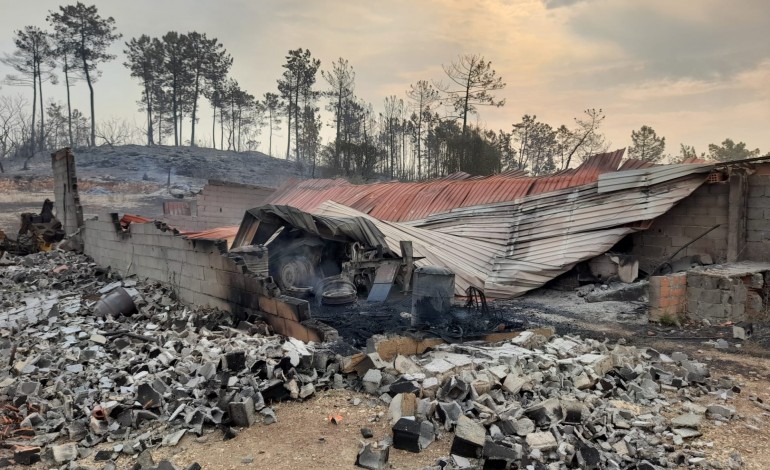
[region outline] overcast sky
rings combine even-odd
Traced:
[[[102,16],[113,16],[124,39],[113,47],[119,59],[102,66],[103,75],[95,87],[98,121],[112,116],[143,122],[136,110],[141,88],[122,65],[123,41],[144,34],[159,36],[170,30],[185,32],[193,30],[218,38],[235,59],[232,74],[253,96],[274,90],[288,49],[309,48],[325,69],[339,57],[347,58],[356,71],[356,94],[381,109],[384,96],[395,94],[402,98],[407,87],[420,79],[442,79],[442,66],[461,54],[477,53],[489,60],[508,86],[497,95],[506,99],[504,108],[482,108],[477,123],[488,128],[509,130],[526,113],[555,126],[569,124],[587,108],[602,108],[607,116],[603,129],[614,149],[629,146],[631,131],[647,124],[667,138],[667,152],[677,154],[680,142],[694,146],[699,153],[729,137],[766,153],[770,151],[770,43],[767,39],[770,11],[767,0],[490,0],[303,1],[297,0],[100,0],[96,3]],[[45,16],[62,2],[0,0],[0,52],[11,53],[13,31],[30,24],[45,27]],[[88,110],[88,88],[83,82],[73,89],[74,106]],[[64,85],[46,87],[46,96],[64,100]],[[1,85],[0,94],[23,93],[31,95],[31,90]],[[209,111],[200,122],[204,129],[210,129]],[[10,71],[0,64],[0,77]]]

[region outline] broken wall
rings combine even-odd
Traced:
[[[84,252],[93,258],[97,264],[114,269],[124,276],[132,275],[171,284],[181,301],[195,305],[213,307],[239,314],[259,312],[276,332],[305,341],[320,341],[320,335],[313,329],[303,326],[300,322],[311,319],[307,302],[283,296],[274,298],[265,295],[265,290],[260,280],[244,272],[244,267],[222,253],[226,251],[221,242],[209,240],[189,240],[175,234],[170,230],[163,231],[153,223],[132,223],[126,232],[118,232],[109,215],[85,221]]]
[[[638,257],[641,269],[649,273],[681,248],[717,224],[722,225],[690,245],[676,256],[676,258],[706,254],[710,255],[715,263],[727,261],[729,182],[710,183],[704,184],[666,213],[654,220],[649,229],[630,235],[633,245],[632,254]]]
[[[692,270],[687,273],[687,316],[694,320],[707,320],[713,324],[719,324],[730,321],[735,322],[748,321],[765,324],[770,323],[770,315],[768,308],[770,297],[770,264],[752,261],[741,262]]]
[[[173,226],[182,230],[193,231],[201,231],[220,227],[237,225],[241,223],[245,211],[262,205],[276,189],[252,185],[210,180],[195,200],[188,203],[188,216],[178,210],[165,211],[164,221]]]
[[[739,259],[747,259],[766,262],[770,262],[770,164],[760,164],[755,167],[756,172],[748,177],[748,190],[746,218],[746,242],[745,247],[739,255]]]
[[[64,148],[59,150],[51,155],[54,181],[54,207],[57,219],[62,223],[62,226],[66,234],[72,234],[78,230],[83,224],[83,213],[78,194],[74,155],[69,148]]]

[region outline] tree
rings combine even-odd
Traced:
[[[55,149],[70,145],[69,133],[67,128],[68,120],[63,111],[63,106],[59,103],[50,100],[46,109],[46,113],[48,120],[47,132],[45,138],[48,148]]]
[[[299,139],[299,135],[302,124],[300,116],[304,109],[300,104],[300,98],[305,97],[306,100],[313,97],[312,87],[315,82],[315,76],[320,66],[320,60],[312,58],[309,50],[300,48],[295,50],[290,50],[286,58],[286,63],[282,66],[285,70],[282,76],[278,81],[278,89],[281,96],[285,101],[286,105],[288,134],[287,143],[287,158],[289,158],[291,147],[291,135],[292,121],[294,124],[296,156],[296,161],[300,162],[301,146]]]
[[[512,169],[528,170],[532,175],[537,176],[552,173],[556,168],[554,157],[558,151],[557,132],[548,123],[538,122],[536,116],[524,115],[521,122],[513,125],[512,139],[519,144],[516,152],[518,156],[516,164]]]
[[[61,31],[57,31],[54,25],[49,18],[49,23],[55,29],[52,38],[54,48],[54,55],[58,60],[65,78],[65,84],[67,99],[67,120],[68,146],[73,147],[74,139],[72,125],[72,119],[71,88],[76,82],[82,78],[82,72],[79,73],[80,69],[77,65],[77,59],[74,48],[73,43],[63,36]]]
[[[606,151],[608,146],[603,135],[598,132],[598,129],[606,117],[603,113],[602,109],[597,110],[593,108],[584,110],[584,118],[574,118],[576,128],[570,131],[565,126],[561,126],[557,131],[557,140],[562,154],[561,170],[569,168],[573,158],[580,162],[589,156],[604,152]]]
[[[185,60],[192,79],[191,98],[192,102],[191,131],[191,146],[195,146],[195,127],[197,119],[198,99],[210,85],[210,81],[218,81],[219,76],[226,75],[232,63],[232,59],[225,50],[223,45],[215,38],[209,39],[206,35],[195,32],[189,32],[185,37],[184,43],[186,47]]]
[[[212,54],[210,58],[204,74],[207,86],[203,90],[203,95],[207,97],[212,105],[213,110],[212,131],[212,137],[213,147],[216,148],[216,140],[215,136],[216,122],[216,110],[220,107],[220,119],[221,117],[221,109],[223,105],[221,98],[223,90],[226,85],[228,74],[233,62],[233,58],[222,49],[222,50]]]
[[[194,76],[188,67],[185,58],[187,47],[187,37],[171,30],[162,37],[164,55],[163,80],[164,88],[168,90],[173,123],[174,139],[174,145],[179,146],[182,142],[181,120],[186,104],[185,98],[189,91],[194,80]]]
[[[11,74],[6,77],[6,82],[13,85],[33,86],[31,137],[30,148],[30,156],[34,155],[36,147],[42,145],[43,137],[45,132],[42,85],[43,81],[55,81],[55,76],[52,71],[55,66],[53,59],[53,51],[47,33],[35,26],[27,26],[22,30],[16,31],[14,41],[16,48],[12,56],[5,55],[1,61],[15,70],[18,74]],[[37,110],[38,97],[39,95],[40,125],[40,131],[36,139],[35,122]]]
[[[496,72],[491,66],[491,62],[486,60],[481,56],[475,55],[460,55],[458,60],[442,67],[451,83],[445,90],[448,100],[463,119],[462,134],[465,135],[467,127],[467,117],[469,113],[477,113],[477,106],[490,106],[499,107],[505,105],[505,100],[496,100],[492,92],[502,89],[506,86],[501,77],[496,76]]]
[[[396,156],[399,148],[397,134],[399,131],[399,126],[404,110],[404,100],[398,99],[394,94],[385,98],[384,105],[384,116],[387,132],[387,145],[389,157],[389,163],[390,179],[396,178],[397,171],[396,164],[397,166]]]
[[[280,98],[277,94],[268,92],[263,95],[262,105],[268,117],[269,135],[269,140],[268,155],[272,156],[272,134],[275,127],[281,123],[279,112],[282,105]]]
[[[735,143],[732,139],[726,138],[721,145],[711,144],[708,146],[709,150],[709,157],[713,160],[725,162],[726,161],[730,161],[741,160],[759,156],[760,152],[759,147],[753,150],[749,150],[744,142]]]
[[[112,117],[111,119],[101,121],[97,128],[97,136],[105,144],[112,148],[117,145],[126,145],[136,142],[136,132],[138,129],[126,120]]]
[[[632,144],[629,148],[628,153],[629,158],[633,158],[654,163],[659,162],[664,157],[665,143],[665,137],[658,137],[655,131],[649,126],[644,125],[637,131],[632,131]]]
[[[65,42],[67,50],[72,50],[75,56],[80,60],[85,78],[89,88],[90,96],[91,120],[91,134],[90,145],[95,145],[96,134],[94,96],[93,82],[101,75],[97,68],[99,63],[115,59],[115,55],[107,53],[108,47],[123,35],[115,32],[115,20],[111,17],[103,18],[99,15],[95,5],[87,6],[78,2],[74,5],[64,6],[59,7],[60,12],[49,12],[48,21],[53,24],[59,39]]]
[[[4,173],[3,160],[19,152],[24,145],[26,140],[26,117],[24,114],[24,110],[26,103],[24,99],[20,94],[15,96],[0,96],[0,173]]]
[[[153,114],[153,104],[164,61],[163,43],[156,38],[151,38],[145,34],[137,38],[133,38],[125,44],[127,49],[123,50],[128,60],[124,64],[130,71],[132,77],[140,78],[142,86],[142,97],[140,102],[147,114],[147,145],[154,145]]]
[[[332,63],[332,69],[329,71],[321,71],[321,75],[331,87],[325,94],[331,99],[329,111],[334,111],[336,132],[335,133],[335,160],[340,161],[341,129],[341,123],[343,111],[343,106],[353,95],[354,91],[355,73],[347,60],[340,57],[336,62]]]
[[[412,101],[414,112],[412,119],[414,125],[415,131],[417,170],[417,179],[422,178],[422,150],[421,145],[424,138],[423,127],[423,121],[430,118],[434,108],[439,101],[439,92],[428,81],[421,80],[416,83],[411,85],[409,89],[406,93],[407,97]]]

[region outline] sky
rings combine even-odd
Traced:
[[[613,149],[629,146],[631,131],[647,124],[667,139],[666,152],[676,155],[680,144],[692,145],[699,153],[727,138],[770,153],[770,42],[766,40],[770,9],[766,0],[499,0],[363,0],[359,1],[241,0],[96,0],[101,16],[113,16],[123,39],[112,47],[117,59],[101,66],[102,74],[95,87],[97,121],[114,118],[143,123],[136,102],[140,96],[139,84],[122,64],[125,40],[142,35],[161,36],[169,31],[197,31],[219,39],[235,59],[231,74],[249,92],[258,97],[274,91],[289,49],[308,48],[326,70],[339,56],[347,59],[356,72],[356,94],[380,111],[387,95],[402,97],[412,82],[445,78],[442,68],[462,54],[479,54],[489,61],[508,86],[495,95],[507,101],[502,108],[482,108],[472,122],[490,129],[507,131],[527,113],[554,126],[571,125],[587,108],[601,108],[606,116],[602,129]],[[0,54],[13,52],[13,31],[28,25],[46,26],[45,16],[63,2],[44,0],[28,1],[0,0]],[[74,107],[88,110],[88,87],[82,82],[73,89]],[[45,96],[64,101],[64,85],[44,85]],[[2,85],[0,94],[31,94],[31,89]],[[210,113],[204,114],[200,126],[210,130]],[[274,147],[280,148],[286,133],[274,137]],[[11,71],[0,63],[0,78]],[[325,85],[319,74],[318,87]]]

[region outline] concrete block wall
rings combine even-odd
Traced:
[[[649,273],[679,249],[717,224],[721,226],[690,245],[676,256],[676,258],[706,254],[710,255],[715,263],[726,261],[727,249],[729,185],[725,182],[703,185],[665,214],[655,219],[649,229],[630,235],[633,246],[631,254],[638,257],[641,270]]]
[[[757,261],[770,261],[770,164],[756,165],[756,172],[748,177],[747,215],[746,226],[746,243],[743,252],[739,254],[739,259],[747,259]]]
[[[748,289],[744,280],[739,277],[727,277],[699,271],[690,271],[687,275],[687,314],[690,319],[697,320],[707,320],[714,325],[729,321],[737,322],[745,319]]]
[[[246,210],[263,205],[265,200],[276,190],[269,188],[233,183],[215,182],[211,181],[204,188],[197,200],[197,215],[199,219],[203,219],[213,224],[211,228],[232,225],[239,225]]]
[[[63,148],[51,155],[52,163],[52,169],[54,180],[54,204],[55,214],[61,223],[66,234],[71,234],[77,231],[83,224],[83,212],[79,197],[74,155],[69,148]]]
[[[84,245],[86,254],[92,257],[98,265],[112,268],[125,276],[134,274],[141,278],[146,278],[166,283],[172,286],[181,301],[201,306],[217,308],[239,314],[260,313],[276,332],[305,341],[321,341],[320,334],[312,329],[300,324],[311,318],[307,301],[284,297],[274,298],[265,296],[265,288],[261,280],[245,272],[243,265],[224,255],[221,244],[206,240],[188,240],[169,231],[162,231],[153,223],[131,224],[126,232],[117,232],[109,215],[85,221]]]
[[[675,273],[675,274],[664,276],[653,276],[649,278],[649,317],[650,321],[660,321],[664,319],[675,320],[680,320],[685,317],[687,309],[687,273]]]
[[[240,225],[246,210],[263,205],[266,200],[276,189],[236,183],[209,181],[195,201],[191,201],[191,215],[165,215],[163,220],[170,225],[184,231],[200,231],[227,226]]]
[[[180,215],[164,215],[162,219],[168,225],[182,231],[203,231],[216,228],[211,222],[204,219],[199,219],[196,215],[196,217]]]

